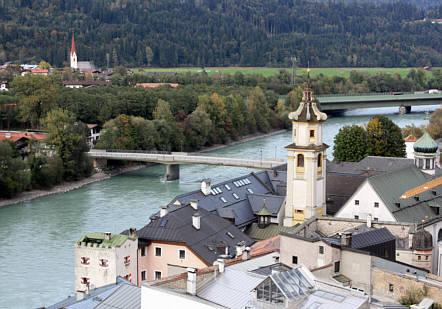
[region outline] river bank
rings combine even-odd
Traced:
[[[133,164],[109,171],[106,172],[102,171],[97,172],[86,178],[76,181],[62,183],[46,190],[34,190],[23,192],[10,199],[0,199],[0,208],[11,205],[19,204],[43,197],[55,194],[63,193],[78,189],[89,184],[111,178],[111,177],[137,170],[156,163],[147,164]],[[203,153],[220,149],[230,146],[239,144],[257,139],[274,135],[285,132],[287,130],[275,130],[265,134],[257,133],[247,135],[240,139],[227,144],[222,144],[205,147],[195,153]]]

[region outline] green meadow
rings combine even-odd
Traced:
[[[386,73],[392,74],[397,73],[404,77],[406,76],[411,69],[420,69],[418,68],[311,68],[311,76],[316,76],[320,74],[327,76],[333,76],[348,77],[351,71],[356,71],[369,74]],[[237,72],[240,72],[244,74],[260,74],[267,77],[276,74],[281,70],[287,70],[291,73],[291,68],[280,68],[258,67],[206,67],[205,70],[209,75],[218,74],[233,74]],[[148,72],[175,72],[182,73],[189,72],[195,74],[202,72],[202,68],[194,67],[181,67],[179,68],[137,68],[133,69],[134,72],[142,74]],[[296,68],[296,75],[299,76],[306,74],[306,68]],[[431,77],[431,71],[426,71],[426,76]]]

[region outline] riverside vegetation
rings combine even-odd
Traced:
[[[0,95],[0,129],[20,129],[29,128],[42,129],[48,133],[48,138],[42,151],[35,149],[25,161],[21,160],[14,146],[6,142],[0,144],[0,163],[3,167],[0,176],[3,197],[10,197],[24,190],[48,187],[65,180],[75,180],[90,175],[91,164],[84,155],[87,131],[84,123],[95,123],[103,125],[104,130],[96,148],[165,151],[192,151],[215,144],[225,144],[249,134],[259,132],[265,133],[271,130],[290,127],[288,113],[296,109],[302,97],[302,87],[290,85],[290,72],[283,70],[274,76],[246,75],[238,72],[232,75],[182,74],[174,76],[159,76],[127,75],[125,69],[118,68],[112,78],[113,85],[84,89],[70,89],[62,86],[62,79],[76,78],[74,73],[69,70],[47,76],[30,75],[15,77],[11,83],[11,90]],[[335,93],[418,90],[441,87],[441,70],[433,70],[430,78],[421,70],[411,70],[407,76],[383,74],[373,75],[351,72],[349,78],[319,75],[311,79],[316,93],[322,94]],[[162,87],[148,90],[131,86],[138,82],[147,82],[152,81],[178,82],[180,86],[176,88]],[[296,81],[299,86],[306,80],[304,75]],[[55,152],[56,156],[45,156],[47,150]],[[281,100],[280,95],[286,95],[285,100]]]

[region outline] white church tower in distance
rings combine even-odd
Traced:
[[[284,226],[292,226],[303,222],[304,220],[316,215],[326,215],[326,150],[328,146],[322,142],[322,124],[327,119],[327,115],[321,112],[319,103],[313,95],[308,68],[308,79],[304,91],[302,100],[297,110],[289,114],[289,117],[292,121],[292,144],[286,146],[288,153],[287,178],[287,191],[285,211]]]
[[[74,33],[72,36],[72,42],[70,56],[70,63],[71,69],[77,70],[78,68],[77,56],[75,46]]]

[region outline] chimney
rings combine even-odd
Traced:
[[[190,267],[186,269],[187,271],[187,293],[191,295],[196,295],[196,269]]]
[[[273,168],[273,173],[275,178],[276,177],[278,176],[278,172],[277,172],[276,168]]]
[[[245,249],[245,241],[243,241],[239,242],[236,246],[236,257],[237,257],[241,256],[243,252]]]
[[[350,232],[342,232],[344,233],[340,233],[341,241],[341,246],[344,247],[351,247],[352,245],[352,233]]]
[[[203,181],[202,179],[201,185],[201,189],[202,193],[206,196],[210,194],[211,188],[211,180],[209,179],[204,179]]]
[[[111,232],[105,232],[104,235],[104,240],[111,240]]]
[[[243,251],[242,256],[242,260],[249,260],[250,258],[250,249],[251,251],[250,247],[246,247]]]
[[[168,210],[167,206],[161,206],[160,213],[160,217],[163,217],[168,214]]]
[[[138,236],[136,234],[136,229],[135,227],[131,227],[129,230],[129,237],[134,237]]]
[[[192,219],[192,224],[195,229],[200,230],[201,217],[199,213],[200,212],[195,212],[197,213],[193,214]]]
[[[225,269],[225,257],[224,259],[221,255],[220,258],[217,259],[218,265],[219,274],[220,273],[224,273]]]
[[[279,263],[279,258],[280,260],[279,256],[275,255],[273,256],[272,257],[273,263],[275,264]]]
[[[191,200],[190,202],[190,206],[195,210],[199,209],[198,208],[198,201],[196,200]]]
[[[372,218],[371,214],[368,214],[367,217],[367,227],[371,228],[372,226]]]

